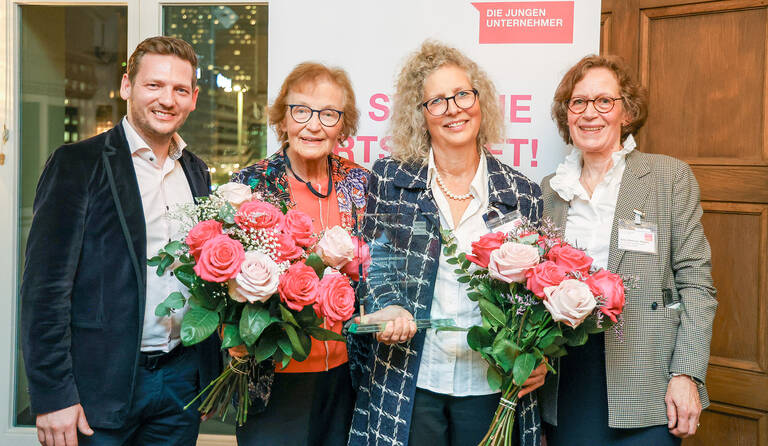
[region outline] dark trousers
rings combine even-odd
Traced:
[[[324,372],[302,373],[276,373],[269,402],[264,412],[256,414],[249,414],[246,423],[236,430],[238,445],[243,446],[342,446],[347,444],[354,403],[354,394],[351,383],[348,363]]]
[[[487,432],[499,402],[500,394],[459,397],[435,393],[424,389],[417,388],[415,393],[413,413],[410,425],[408,444],[414,446],[456,446],[477,445]],[[513,438],[517,439],[519,435],[515,434]]]
[[[560,359],[560,381],[558,393],[558,405],[557,426],[544,425],[548,446],[591,446],[595,445],[616,446],[680,446],[681,440],[669,433],[666,425],[632,429],[617,429],[608,426],[608,405],[605,360],[604,334],[596,334],[589,337],[585,345],[568,349],[568,354]]]
[[[196,443],[200,421],[197,402],[187,410],[183,410],[184,406],[198,394],[198,356],[193,349],[179,346],[183,351],[161,367],[155,370],[139,367],[131,409],[123,427],[118,429],[106,429],[94,428],[95,434],[89,438],[79,434],[79,444],[90,446],[121,446],[125,445],[148,446],[192,446]]]

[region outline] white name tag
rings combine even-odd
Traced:
[[[428,235],[426,221],[421,220],[423,221],[415,221],[413,227],[413,235],[417,236],[421,236]]]
[[[639,224],[635,221],[629,220],[619,220],[618,235],[618,248],[622,250],[658,254],[658,248],[657,244],[658,235],[657,224],[645,222]]]

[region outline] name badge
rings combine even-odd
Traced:
[[[635,220],[624,220],[619,220],[618,235],[618,248],[622,250],[640,252],[654,254],[658,254],[658,233],[657,224]]]
[[[422,221],[415,221],[413,225],[413,235],[417,236],[421,236],[428,235],[427,229],[427,225],[426,221],[420,220]]]
[[[503,232],[507,233],[513,231],[523,223],[522,216],[519,210],[516,210],[507,214],[502,215],[497,209],[492,209],[482,216],[490,232]]]

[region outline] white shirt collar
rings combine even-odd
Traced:
[[[550,185],[555,192],[565,201],[571,201],[575,196],[587,200],[589,199],[580,183],[580,178],[582,166],[582,151],[574,147],[566,157],[564,161],[558,165],[555,174],[550,180]],[[613,165],[604,177],[603,181],[611,181],[617,173],[622,172],[624,167],[626,155],[636,148],[636,143],[631,133],[625,140],[621,150],[612,153],[612,157]]]
[[[487,188],[488,190],[487,177],[487,162],[483,151],[481,149],[479,164],[474,176],[470,184],[470,188],[469,192],[476,198],[482,201],[486,199],[488,195]],[[428,162],[427,184],[432,185],[432,180],[437,172],[436,164],[434,158],[434,150],[430,147]]]
[[[154,158],[151,154],[151,148],[132,126],[125,116],[122,120],[124,130],[131,154],[135,153],[141,149],[147,149],[150,151],[146,153],[138,153],[143,158],[150,156]],[[172,137],[171,144],[169,148],[169,158],[174,161],[180,158],[184,149],[187,145],[177,132]],[[149,161],[154,162],[150,157]]]

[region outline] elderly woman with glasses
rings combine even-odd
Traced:
[[[352,85],[344,70],[315,63],[302,63],[295,67],[284,81],[277,98],[270,108],[268,118],[282,145],[277,153],[233,175],[233,181],[250,185],[254,191],[307,213],[312,219],[312,231],[318,235],[332,226],[356,227],[356,221],[364,213],[368,184],[368,171],[356,164],[333,153],[334,148],[356,132],[358,117]],[[249,385],[253,405],[245,425],[236,429],[239,445],[346,445],[354,400],[346,344],[334,341],[319,341],[313,338],[308,358],[302,362],[292,361],[284,368],[268,362],[255,367]],[[246,351],[241,347],[229,350],[233,356],[243,356]],[[342,322],[325,327],[341,333]]]
[[[349,445],[474,445],[480,441],[488,429],[501,395],[490,388],[486,378],[488,363],[468,345],[465,332],[427,330],[417,331],[414,319],[450,318],[463,327],[482,324],[478,305],[467,297],[467,287],[459,281],[441,248],[446,243],[440,230],[451,231],[460,250],[471,253],[471,243],[491,231],[485,221],[492,213],[538,221],[542,211],[539,186],[492,156],[485,146],[501,140],[503,121],[494,86],[485,73],[458,50],[429,40],[407,60],[397,79],[392,118],[393,148],[391,157],[378,160],[373,166],[367,212],[362,231],[371,246],[372,261],[364,304],[367,314],[365,322],[386,323],[383,330],[376,335],[371,358],[364,367],[367,375],[359,388]],[[531,444],[538,444],[537,413],[530,396],[522,398],[518,411],[528,418],[521,430]],[[524,396],[543,383],[546,370],[543,364],[527,381]]]
[[[594,260],[594,264],[635,280],[624,295],[615,292],[607,296],[607,307],[624,308],[623,329],[590,336],[585,346],[571,349],[559,362],[559,373],[550,377],[540,393],[542,417],[548,422],[546,433],[549,446],[603,445],[632,446],[651,445],[680,445],[681,439],[696,433],[701,409],[709,404],[705,383],[713,320],[717,304],[711,275],[710,248],[702,227],[698,185],[689,165],[670,157],[637,151],[633,134],[642,127],[647,115],[646,93],[618,58],[610,56],[587,56],[567,72],[555,92],[552,114],[565,141],[575,147],[554,173],[543,180],[544,214],[565,230],[565,239],[583,248]]]

